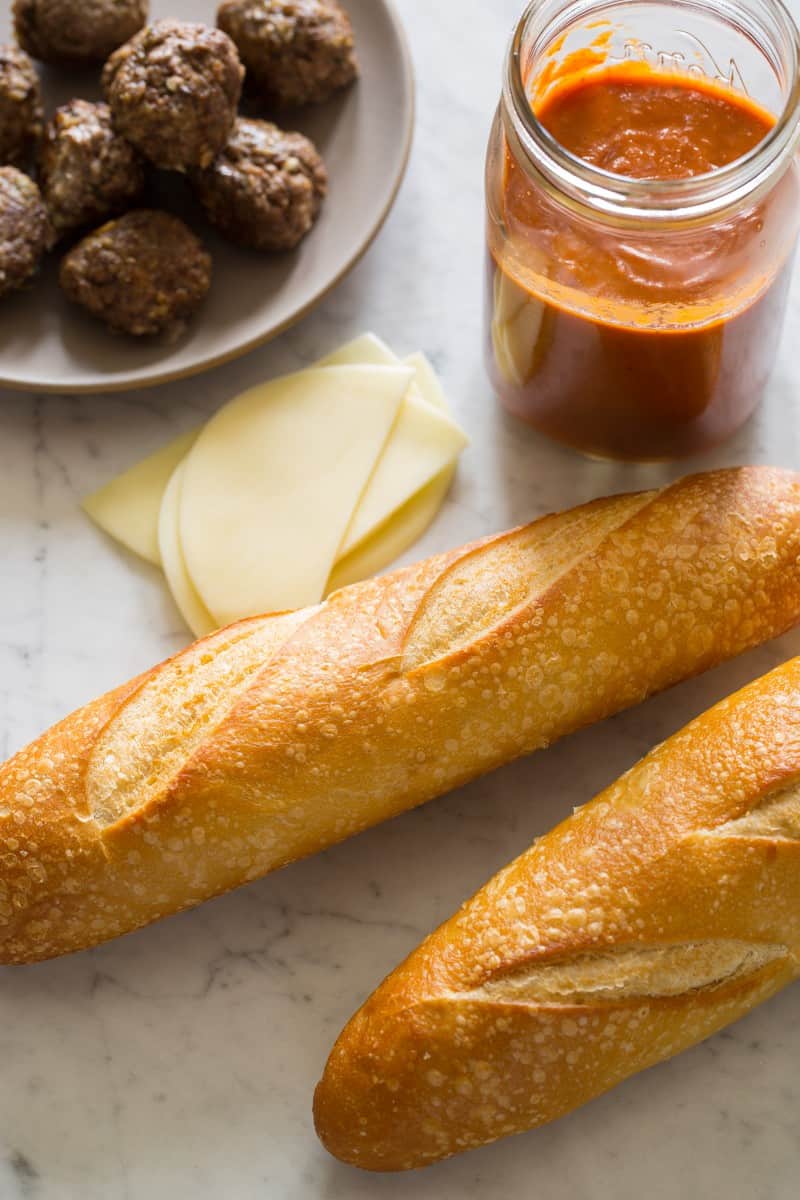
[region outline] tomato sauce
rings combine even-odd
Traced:
[[[722,441],[750,415],[761,396],[776,355],[790,272],[787,229],[795,219],[799,193],[793,168],[767,195],[712,222],[684,229],[627,229],[575,214],[539,189],[506,147],[501,194],[503,241],[492,246],[490,289],[492,375],[507,408],[556,439],[595,455],[635,459],[660,459],[694,453]],[[566,150],[599,168],[634,179],[673,180],[707,174],[744,156],[769,133],[775,118],[743,95],[701,78],[662,73],[632,62],[564,80],[533,106],[539,121]]]

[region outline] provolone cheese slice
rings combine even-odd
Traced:
[[[427,530],[443,505],[456,471],[455,462],[439,474],[410,499],[376,532],[348,555],[337,562],[326,587],[326,594],[382,572],[410,548]],[[435,409],[448,413],[448,408],[445,396],[437,375],[426,356],[419,353],[407,357],[404,362],[415,370],[415,383],[424,399]]]
[[[349,525],[340,550],[340,557],[353,550],[382,525],[410,498],[456,459],[467,443],[466,435],[447,415],[432,408],[415,389],[406,396],[391,436],[365,493]]]
[[[337,563],[328,582],[326,592],[385,569],[424,533],[440,508],[454,474],[454,460],[466,440],[447,418],[447,407],[438,378],[427,359],[421,354],[408,357],[403,364],[414,372],[393,429],[337,551]],[[198,429],[174,439],[157,453],[140,462],[83,502],[85,509],[101,528],[148,561],[164,566],[177,605],[195,633],[201,636],[219,624],[207,609],[188,572],[180,540],[179,494],[181,473],[175,471],[201,433]],[[364,365],[400,366],[400,359],[376,336],[368,332],[322,359],[318,366]],[[450,460],[437,474],[435,468],[437,454]],[[408,473],[402,465],[412,458],[416,468]],[[258,514],[259,527],[269,516],[266,510]],[[167,485],[175,477],[167,499]],[[430,477],[420,485],[420,480],[427,472]]]
[[[451,465],[416,494],[373,535],[335,565],[326,588],[326,594],[380,573],[393,563],[425,533],[442,507],[456,471],[456,465]]]
[[[158,522],[158,536],[160,555],[167,582],[176,605],[187,624],[197,638],[202,637],[217,629],[217,623],[205,607],[187,571],[179,536],[179,521],[180,501],[185,464],[181,462],[174,471],[164,492]]]
[[[150,456],[136,464],[84,500],[81,505],[99,527],[130,550],[155,565],[161,565],[158,529],[160,510],[166,488],[175,469],[199,436],[200,430],[196,429],[178,437]],[[316,366],[351,365],[355,364],[396,365],[400,361],[375,334],[367,333],[354,339],[318,362]]]
[[[437,410],[449,415],[449,408],[438,376],[426,355],[420,352],[408,356],[403,360],[404,364],[412,368],[415,373],[415,384],[424,400]]]
[[[187,569],[205,605],[221,625],[245,615],[297,608],[320,600],[349,522],[363,494],[393,426],[413,374],[409,367],[358,365],[311,369],[252,389],[223,408],[205,427],[186,459],[180,506],[180,537]]]
[[[193,430],[179,436],[152,455],[136,464],[83,501],[81,506],[98,526],[133,552],[155,565],[160,565],[158,530],[159,514],[165,489],[177,465],[184,457],[199,435],[199,430]]]
[[[453,463],[467,444],[466,435],[449,417],[439,382],[428,360],[421,353],[404,360],[415,370],[415,378],[406,395],[390,439],[348,528],[337,556],[343,558],[368,539],[417,493]],[[321,365],[342,361],[398,362],[397,356],[375,335],[368,332],[321,361]]]
[[[173,440],[156,453],[138,463],[85,500],[83,506],[88,515],[106,532],[135,553],[156,565],[161,565],[158,541],[158,520],[165,489],[175,469],[199,436],[199,430],[194,430]],[[320,361],[318,365],[397,364],[401,361],[375,334],[367,333],[351,341]],[[399,456],[389,456],[385,475],[377,480],[364,498],[366,502],[339,552],[341,557],[348,554],[358,536],[363,540],[370,535],[364,528],[381,522],[381,511],[374,508],[375,501],[386,494],[391,482],[388,475]],[[415,379],[410,388],[412,408],[420,396],[433,406],[446,411],[439,382],[428,361],[423,355],[413,355],[404,361],[415,371]],[[397,506],[402,507],[417,482],[412,476],[403,497],[397,488]],[[412,422],[398,420],[398,428],[408,430]],[[420,459],[418,473],[425,473]]]
[[[361,364],[378,365],[397,365],[400,360],[376,334],[369,332],[357,337],[313,364],[318,367]]]

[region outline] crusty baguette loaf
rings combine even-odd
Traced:
[[[317,608],[241,622],[206,639],[58,725],[0,769],[0,961],[26,962],[86,947],[189,906],[329,845],[784,631],[800,619],[800,477],[765,467],[699,475],[655,493],[604,499],[342,591]]]
[[[341,1034],[314,1099],[317,1130],[332,1154],[372,1171],[414,1168],[555,1119],[645,1068],[680,1052],[740,1017],[800,974],[800,658],[795,659],[709,711],[648,755],[619,781],[544,837],[498,875],[389,976]]]

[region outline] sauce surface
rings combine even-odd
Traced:
[[[559,440],[598,455],[628,458],[664,458],[693,453],[721,441],[748,417],[760,398],[777,349],[799,193],[794,169],[755,203],[704,225],[681,229],[622,229],[576,214],[540,191],[506,146],[500,190],[503,237],[492,257],[489,301],[492,318],[490,358],[495,385],[508,408]],[[769,133],[775,119],[746,96],[703,79],[660,72],[631,62],[560,81],[534,106],[538,120],[568,151],[602,169],[637,179],[680,179],[706,174],[747,154]]]
[[[772,128],[775,119],[745,96],[699,80],[622,67],[605,69],[599,78],[590,77],[554,88],[535,112],[540,122],[563,146],[578,157],[612,173],[643,179],[670,179],[696,176],[724,166],[752,150]]]

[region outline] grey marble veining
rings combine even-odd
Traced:
[[[97,950],[34,968],[0,971],[0,1200],[206,1200],[463,1200],[509,1195],[557,1200],[787,1200],[797,1194],[800,1036],[800,990],[790,989],[734,1027],[673,1062],[656,1068],[549,1128],[480,1151],[414,1176],[373,1177],[343,1167],[327,1157],[314,1138],[309,1109],[313,1088],[339,1027],[384,974],[495,870],[697,712],[800,649],[797,633],[428,806],[248,888]],[[0,405],[0,754],[8,755],[70,709],[182,646],[187,638],[157,573],[109,544],[78,511],[79,497],[252,383],[303,363],[368,327],[405,352],[424,347],[441,370],[453,405],[473,439],[448,505],[413,557],[606,492],[656,484],[687,469],[592,464],[555,447],[498,412],[481,366],[482,160],[506,34],[521,0],[401,1],[420,85],[417,136],[409,175],[382,235],[350,278],[307,320],[273,344],[204,377],[133,395],[75,398],[2,395]],[[758,461],[800,467],[797,348],[800,333],[800,277],[782,353],[766,405],[736,440],[690,467]]]

